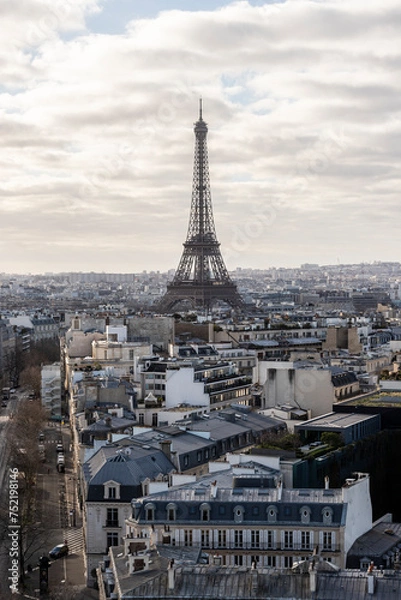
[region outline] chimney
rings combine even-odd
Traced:
[[[282,497],[282,482],[280,479],[277,484],[277,497],[278,501],[281,501]]]
[[[317,572],[315,568],[315,564],[314,560],[313,560],[310,565],[309,571],[310,581],[310,589],[311,593],[315,593],[317,588]]]
[[[170,440],[164,440],[160,442],[160,446],[162,451],[167,457],[170,461],[171,459],[171,449],[172,441]]]
[[[329,477],[327,476],[326,475],[324,479],[325,489],[328,490],[329,488]]]
[[[374,566],[374,562],[372,561],[368,569],[367,574],[367,593],[372,596],[375,592],[375,577],[373,573]]]
[[[170,590],[174,590],[175,585],[174,566],[174,559],[169,560],[168,569],[168,589]]]
[[[368,574],[367,577],[367,592],[369,595],[373,595],[375,592],[375,576],[372,574]]]
[[[212,498],[216,498],[217,494],[217,482],[216,480],[211,483],[210,493]]]

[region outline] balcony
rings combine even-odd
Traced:
[[[121,527],[118,520],[106,520],[106,522],[104,526],[104,528],[121,528]]]

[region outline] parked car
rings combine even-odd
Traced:
[[[67,545],[65,544],[60,544],[56,546],[50,551],[49,552],[49,557],[52,559],[57,559],[68,555],[69,549]]]
[[[62,453],[64,452],[64,448],[62,442],[58,442],[56,446],[56,452],[58,453]]]

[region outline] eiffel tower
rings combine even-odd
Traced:
[[[194,309],[208,309],[217,301],[221,301],[235,308],[242,308],[244,303],[229,275],[220,251],[220,244],[217,240],[213,216],[210,186],[207,145],[206,141],[208,129],[202,115],[202,100],[200,100],[199,113],[199,118],[194,127],[195,137],[195,147],[191,209],[188,230],[183,252],[173,280],[167,286],[167,290],[158,307],[161,312],[168,312],[176,305],[184,301],[189,302]]]

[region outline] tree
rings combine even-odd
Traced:
[[[10,481],[14,481],[18,492],[18,511],[17,515],[20,582],[23,584],[26,565],[32,555],[43,547],[45,539],[44,532],[39,513],[40,508],[36,502],[36,481],[38,469],[40,462],[40,453],[38,443],[38,433],[43,427],[45,420],[45,412],[39,401],[27,401],[20,402],[7,431],[7,439],[9,450]],[[9,522],[9,518],[5,518],[1,520],[6,528]],[[4,505],[3,510],[7,515],[8,507]]]
[[[299,435],[294,433],[290,433],[286,430],[282,430],[278,431],[269,431],[262,435],[260,447],[262,448],[279,449],[291,451],[294,451],[301,446],[301,443]]]
[[[7,375],[8,381],[12,387],[18,387],[20,380],[20,376],[25,364],[25,356],[19,344],[16,344],[16,348],[5,352],[3,356],[3,364],[4,370]]]
[[[39,366],[30,365],[24,369],[24,370],[21,374],[21,383],[33,391],[36,397],[40,397],[41,387],[41,367]]]
[[[328,445],[330,448],[335,449],[339,448],[339,447],[344,445],[343,439],[341,435],[341,434],[334,432],[323,432],[321,436],[321,439],[322,443]]]

